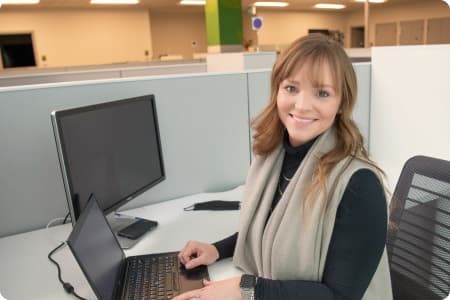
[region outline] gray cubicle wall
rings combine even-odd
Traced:
[[[265,70],[253,71],[248,73],[248,78],[249,86],[248,84],[249,104],[249,118],[250,122],[262,111],[267,104],[270,98],[270,82],[271,72],[270,68]],[[249,132],[251,142],[254,131],[250,129]],[[253,159],[253,153],[250,148],[249,150],[251,154],[251,159]]]
[[[68,211],[50,119],[50,111],[71,107],[96,103],[147,94],[155,94],[167,179],[143,195],[138,197],[126,206],[130,208],[194,193],[226,190],[244,182],[250,160],[249,156],[247,74],[243,73],[234,74],[201,74],[185,76],[171,76],[134,79],[119,79],[88,82],[51,84],[36,86],[0,88],[0,141],[1,145],[0,158],[0,236],[8,235],[44,227],[51,219],[64,216]]]
[[[0,72],[0,87],[5,87],[26,85],[63,82],[78,81],[101,79],[108,79],[143,76],[153,76],[174,74],[199,73],[206,72],[206,63],[201,61],[195,62],[181,62],[169,64],[135,65],[131,64],[104,66],[93,66],[65,68],[54,68],[49,70],[43,69],[30,70],[26,69],[21,72],[5,71]]]
[[[360,63],[353,63],[357,79],[358,91],[356,103],[353,114],[353,117],[361,132],[364,138],[365,144],[370,153],[369,145],[370,135],[370,105],[371,101],[370,97],[371,93],[371,64],[366,62],[362,62]]]
[[[251,156],[249,122],[265,107],[270,95],[270,69],[226,74],[196,74],[128,79],[116,79],[90,82],[64,83],[20,87],[0,88],[0,237],[43,227],[53,218],[62,217],[68,212],[50,119],[50,111],[59,109],[108,101],[151,93],[155,94],[159,119],[167,178],[164,182],[132,201],[127,207],[136,207],[189,194],[210,191],[222,191],[244,182]],[[370,64],[354,64],[358,79],[359,92],[355,118],[367,140],[369,126]]]

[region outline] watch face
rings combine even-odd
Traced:
[[[256,284],[257,279],[256,276],[252,275],[245,274],[241,276],[240,287],[243,288],[253,288]]]

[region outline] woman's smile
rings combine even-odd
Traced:
[[[317,119],[306,117],[298,116],[292,115],[294,114],[289,114],[290,116],[294,121],[296,123],[301,126],[306,126],[311,124]]]

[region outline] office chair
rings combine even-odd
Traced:
[[[422,156],[416,156],[409,159],[404,166],[394,191],[390,206],[389,228],[387,238],[387,246],[394,300],[440,300],[445,298],[449,295],[450,273],[450,161]]]

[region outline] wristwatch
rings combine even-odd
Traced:
[[[255,291],[254,289],[257,283],[257,279],[258,279],[256,276],[247,274],[243,274],[241,277],[240,283],[240,287],[241,295],[243,300],[254,300],[255,298]]]

